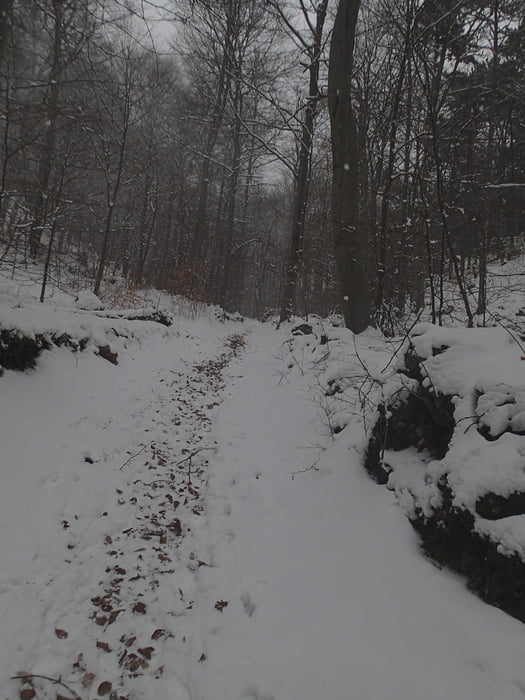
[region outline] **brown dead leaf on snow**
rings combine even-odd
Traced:
[[[136,640],[136,636],[132,635],[128,637],[127,638],[124,634],[120,639],[121,642],[125,644],[125,646],[129,648]]]
[[[132,609],[134,613],[143,614],[147,613],[146,612],[146,606],[143,602],[139,601],[137,602],[136,602]]]
[[[20,690],[19,696],[21,700],[30,700],[36,696],[36,692],[33,688],[29,687],[30,688],[24,688]]]
[[[65,630],[60,628],[56,628],[55,631],[57,638],[62,639],[66,639],[68,636],[68,632]]]
[[[151,646],[148,647],[140,648],[139,647],[137,651],[145,658],[149,660],[151,659],[152,654],[155,650],[155,648]]]
[[[96,647],[101,649],[109,653],[110,651],[111,653],[111,648],[107,642],[101,641],[97,641],[96,643]]]
[[[147,661],[143,658],[138,657],[135,653],[129,653],[125,659],[124,663],[124,667],[131,672],[135,672],[142,668],[147,668],[149,665]]]
[[[101,682],[97,689],[97,694],[102,696],[110,693],[112,689],[112,683],[108,681]]]
[[[95,678],[95,674],[91,672],[88,672],[84,674],[84,675],[81,682],[82,682],[82,687],[87,688],[91,686]]]
[[[112,624],[115,621],[122,610],[123,609],[118,609],[116,610],[112,610],[109,616],[108,623],[108,624]]]
[[[152,634],[150,639],[157,640],[165,634],[166,634],[166,630],[162,628],[157,628]]]

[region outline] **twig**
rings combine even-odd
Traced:
[[[495,314],[486,309],[486,314],[487,312],[499,326],[505,330],[508,334],[516,343],[520,349],[522,353],[525,353],[525,349],[516,334],[512,331],[503,323],[501,321]]]
[[[188,455],[174,465],[175,468],[187,461],[189,461],[188,468],[188,484],[191,484],[191,473],[192,459],[198,454],[202,451],[209,450],[215,450],[215,447],[203,447],[189,453]]]
[[[383,373],[387,370],[397,356],[400,350],[404,345],[414,327],[416,326],[420,319],[423,310],[421,309],[416,317],[414,321],[404,334],[401,341],[398,346],[394,351],[388,362],[385,366],[381,371]]]
[[[11,680],[17,680],[42,679],[50,682],[56,685],[60,685],[70,693],[71,693],[74,700],[80,700],[80,696],[61,680],[39,674],[34,674],[29,673],[25,674],[19,674],[15,676],[11,677]]]
[[[319,472],[319,467],[317,467],[321,457],[321,455],[320,454],[313,464],[303,469],[292,472],[291,478],[293,482],[296,475],[309,472],[310,471],[314,471]]]
[[[148,443],[142,447],[139,451],[134,454],[130,455],[130,457],[120,466],[118,470],[121,470],[135,458],[139,455],[146,449],[152,445],[154,444],[153,440],[151,443]]]

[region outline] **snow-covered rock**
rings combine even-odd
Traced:
[[[525,368],[520,348],[513,336],[500,328],[477,329],[441,328],[423,324],[414,328],[396,372],[387,383],[369,444],[366,465],[375,478],[395,491],[432,556],[458,570],[467,577],[470,586],[490,601],[525,621],[525,430]]]
[[[105,306],[101,300],[93,293],[89,291],[81,291],[77,296],[75,300],[75,307],[82,310],[93,311],[104,310]]]

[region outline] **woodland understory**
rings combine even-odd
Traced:
[[[334,1],[200,0],[125,3],[118,0],[0,0],[0,265],[6,270],[44,262],[41,301],[49,285],[66,284],[107,296],[145,285],[260,318],[279,312],[282,320],[294,313],[324,315],[341,308],[333,228],[332,162],[341,157],[331,141],[328,109],[332,56],[328,56],[337,5]],[[474,326],[493,322],[487,315],[487,265],[493,260],[503,261],[520,251],[523,243],[525,168],[525,9],[518,0],[401,0],[341,1],[357,14],[352,79],[349,83],[351,160],[340,165],[351,173],[347,193],[355,204],[350,247],[351,264],[358,260],[362,284],[349,303],[366,296],[370,319],[386,333],[398,333],[410,313],[424,313],[439,325],[450,315]],[[351,265],[342,276],[357,276]]]

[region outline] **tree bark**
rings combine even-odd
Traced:
[[[40,248],[40,242],[47,223],[50,206],[49,200],[51,195],[50,188],[51,178],[54,162],[57,134],[57,128],[59,97],[59,79],[62,68],[62,20],[62,6],[59,0],[53,0],[53,45],[47,91],[44,104],[45,114],[45,132],[43,138],[43,148],[38,170],[38,191],[34,217],[31,229],[29,245],[31,258],[36,259]]]
[[[328,0],[324,0],[319,5],[316,11],[316,22],[310,55],[309,76],[309,92],[307,100],[299,150],[295,195],[292,216],[292,225],[291,240],[287,263],[285,281],[280,313],[279,324],[289,319],[295,311],[297,279],[303,258],[304,240],[304,232],[310,180],[310,175],[315,119],[320,98],[319,75],[322,46],[322,36],[327,10]]]
[[[332,217],[335,259],[339,280],[341,306],[346,326],[356,334],[370,326],[371,312],[370,292],[366,265],[366,242],[361,237],[358,194],[359,170],[356,120],[351,97],[351,83],[356,26],[360,2],[356,0],[340,0],[334,25],[330,52],[328,82],[328,103],[330,117],[333,165],[332,188]]]
[[[14,0],[0,0],[0,65],[2,61],[5,53],[10,28],[11,24]]]

